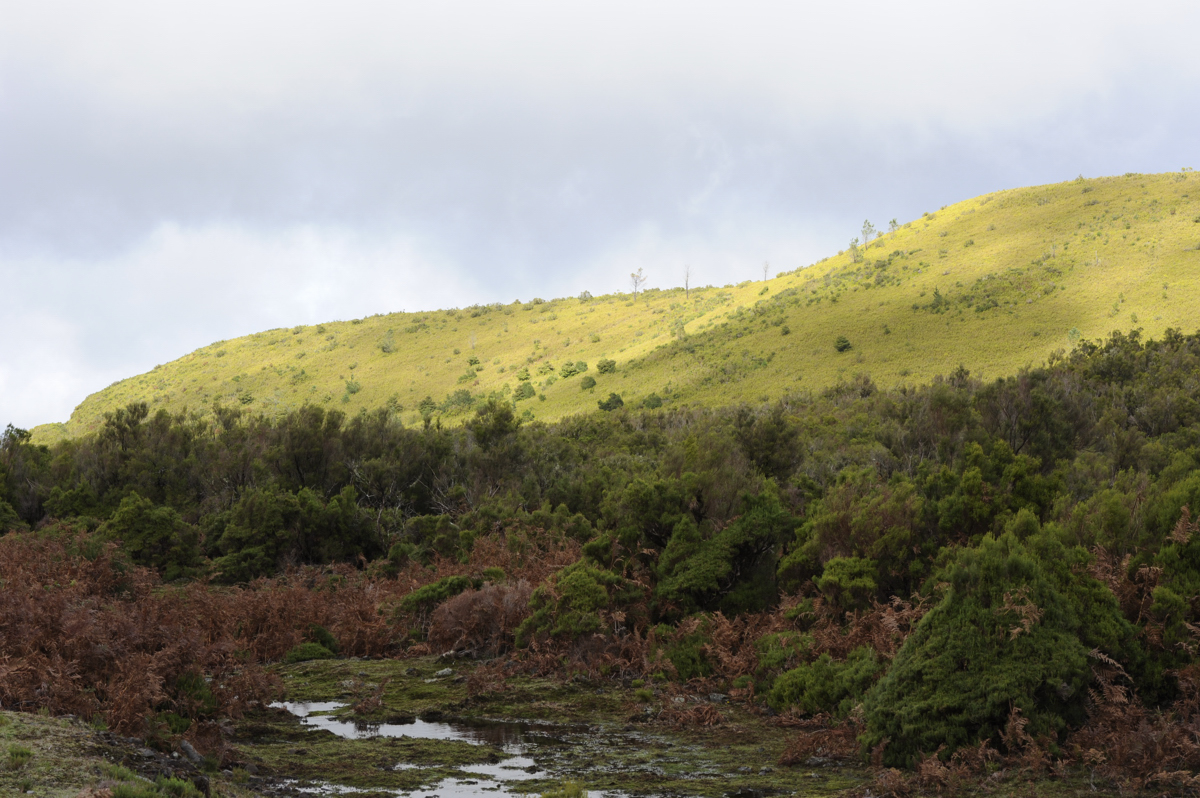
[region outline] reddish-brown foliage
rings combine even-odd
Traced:
[[[429,642],[435,651],[469,653],[473,655],[494,655],[511,647],[516,628],[528,614],[528,601],[533,589],[523,580],[512,586],[487,584],[478,590],[468,590],[447,600],[432,613],[429,634]]]

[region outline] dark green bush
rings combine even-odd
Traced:
[[[450,576],[424,586],[406,596],[401,602],[401,608],[410,611],[431,611],[447,599],[460,593],[470,588],[476,588],[481,585],[467,576]]]
[[[1041,535],[1024,544],[1010,533],[996,539],[986,536],[977,548],[962,549],[932,581],[949,583],[948,593],[939,605],[924,616],[902,647],[889,671],[865,697],[866,731],[860,739],[867,750],[885,742],[884,763],[894,766],[910,766],[921,753],[933,753],[943,746],[945,755],[985,740],[999,747],[1001,734],[1014,709],[1028,720],[1031,735],[1055,735],[1084,720],[1087,689],[1091,676],[1088,653],[1092,648],[1129,661],[1135,654],[1132,631],[1111,592],[1084,571],[1088,557],[1082,549],[1069,549]]]
[[[655,409],[659,408],[663,405],[663,401],[657,393],[652,393],[645,397],[642,403],[642,406],[647,409]]]
[[[336,654],[318,643],[310,642],[304,642],[290,650],[284,657],[284,661],[289,664],[313,660],[328,659],[336,658]]]
[[[870,688],[884,668],[874,650],[866,646],[853,649],[845,662],[836,662],[827,654],[823,654],[814,662],[801,665],[780,675],[774,684],[768,698],[769,705],[778,712],[794,706],[807,715],[825,712],[846,715]]]
[[[657,631],[668,640],[662,647],[663,653],[675,668],[678,679],[685,682],[695,678],[703,678],[713,674],[713,666],[704,649],[712,642],[703,625],[697,630],[689,634],[681,635],[674,633],[670,626],[660,625]]]
[[[184,522],[177,511],[170,507],[156,507],[152,501],[134,492],[125,498],[112,516],[100,528],[101,534],[111,539],[120,541],[123,549],[134,562],[162,570],[165,579],[170,580],[195,574],[200,561],[199,532],[195,527]]]
[[[539,633],[562,639],[576,639],[585,634],[602,631],[606,626],[600,612],[612,609],[635,597],[627,580],[611,571],[599,568],[585,561],[579,561],[561,570],[551,578],[552,585],[539,586],[533,593],[530,600],[531,615],[521,624],[516,633],[518,645],[525,645]]]
[[[307,637],[310,642],[316,642],[336,655],[340,651],[340,646],[336,638],[324,627],[313,622],[309,627]]]
[[[598,408],[605,411],[610,411],[617,410],[625,405],[621,396],[615,393],[611,393],[607,399],[598,401]]]
[[[847,337],[843,335],[838,335],[834,345],[837,352],[845,352],[853,347]]]
[[[581,390],[590,390],[596,386],[596,379],[589,375],[584,377],[583,377],[580,384]]]
[[[611,359],[600,359],[597,363],[597,371],[602,374],[612,373],[616,371],[616,361]]]

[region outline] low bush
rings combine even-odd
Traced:
[[[284,657],[284,661],[289,664],[314,660],[331,659],[336,658],[336,654],[318,643],[310,642],[304,642],[290,650]]]
[[[768,698],[769,705],[777,711],[793,708],[810,715],[825,712],[841,716],[848,714],[873,684],[884,668],[873,649],[863,646],[853,650],[844,662],[836,662],[827,654],[823,654],[814,662],[801,665],[780,675],[774,684]]]

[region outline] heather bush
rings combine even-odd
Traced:
[[[794,708],[805,714],[830,713],[844,717],[858,703],[884,668],[873,648],[863,646],[852,650],[846,660],[841,662],[834,661],[829,654],[823,654],[814,662],[803,664],[782,674],[776,679],[768,697],[768,704],[777,711]]]
[[[985,537],[978,547],[961,549],[934,580],[948,584],[946,597],[917,624],[886,674],[866,696],[864,748],[884,744],[883,761],[892,766],[910,766],[921,752],[952,751],[985,741],[1000,746],[1003,731],[1015,708],[1029,724],[1029,734],[1054,737],[1083,722],[1090,679],[1089,651],[1097,649],[1128,660],[1137,656],[1131,628],[1111,593],[1083,570],[1088,555],[1040,536],[1023,543],[1010,533],[999,538]]]

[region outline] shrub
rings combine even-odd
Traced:
[[[1083,549],[1069,549],[1040,535],[1024,543],[1009,532],[997,539],[987,535],[977,548],[963,549],[931,582],[949,584],[948,593],[938,606],[924,616],[902,647],[889,671],[865,697],[866,732],[860,739],[867,750],[884,743],[883,760],[889,766],[909,766],[922,754],[944,749],[947,756],[957,749],[986,741],[999,746],[1005,725],[1015,710],[1027,721],[1031,736],[1055,735],[1084,720],[1090,671],[1088,651],[1096,649],[1126,658],[1135,651],[1132,630],[1111,592],[1084,571],[1088,557]]]
[[[625,405],[621,396],[615,393],[611,393],[607,399],[598,401],[598,408],[605,411],[610,411],[617,410]]]
[[[426,585],[411,593],[401,601],[402,608],[409,611],[417,611],[422,610],[429,611],[447,599],[475,586],[469,577],[459,575],[447,577],[435,582]]]
[[[645,397],[642,403],[642,406],[647,409],[656,409],[662,407],[663,401],[656,393],[652,393]]]
[[[308,637],[309,641],[317,643],[336,655],[339,652],[340,646],[336,638],[327,629],[320,625],[315,623],[310,623],[308,631]]]
[[[496,655],[512,643],[517,629],[529,614],[529,601],[532,591],[528,582],[520,581],[515,586],[486,584],[480,589],[469,589],[445,601],[432,613],[428,640],[438,651],[466,650],[482,655]]]
[[[706,655],[705,647],[713,642],[702,626],[692,632],[681,635],[677,633],[663,647],[663,653],[675,668],[678,679],[685,682],[695,678],[703,678],[713,674],[713,665]],[[664,636],[673,634],[670,626],[661,625],[657,628]]]
[[[533,398],[536,394],[536,390],[530,382],[521,382],[513,394],[515,400],[520,401]]]
[[[813,662],[801,665],[784,673],[775,681],[768,698],[768,704],[778,712],[794,706],[807,715],[828,712],[843,716],[849,713],[871,686],[883,668],[874,650],[865,646],[852,650],[845,662],[836,662],[826,653]]]
[[[170,580],[194,574],[199,563],[199,534],[196,528],[184,522],[176,510],[169,507],[157,507],[152,501],[134,492],[124,499],[108,521],[99,530],[105,537],[120,541],[123,549],[135,563],[161,569],[165,579]]]
[[[616,361],[611,359],[602,359],[597,362],[597,371],[602,374],[613,373],[616,371]]]
[[[533,593],[529,603],[532,613],[517,630],[517,645],[524,645],[536,635],[545,634],[555,638],[573,640],[583,635],[601,631],[606,625],[601,613],[629,598],[630,585],[621,576],[579,560],[553,575],[549,584],[538,587]]]
[[[334,653],[318,643],[310,642],[303,642],[286,653],[284,660],[285,662],[290,664],[313,660],[332,659],[336,657]]]
[[[19,744],[13,744],[8,747],[7,755],[7,769],[14,771],[22,769],[29,761],[32,757],[32,750]]]
[[[853,347],[847,337],[843,335],[838,335],[834,345],[837,352],[846,352]]]
[[[854,557],[835,557],[826,563],[822,574],[816,581],[817,588],[828,597],[831,602],[843,610],[865,609],[878,590],[876,575],[879,566],[871,559]]]
[[[589,375],[582,378],[580,385],[581,390],[590,390],[594,388],[596,384],[596,379]],[[3,508],[0,508],[1,512]]]

